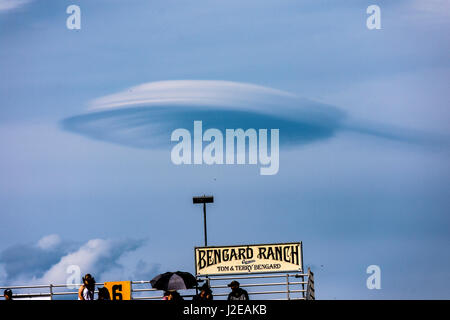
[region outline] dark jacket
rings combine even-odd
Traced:
[[[241,288],[238,288],[237,290],[233,292],[233,291],[229,293],[228,298],[228,300],[249,300],[248,292],[245,290]]]
[[[173,301],[177,302],[182,301],[184,300],[182,296],[176,291],[175,291],[171,293],[172,295],[172,301]]]
[[[200,301],[214,300],[213,299],[212,291],[206,291],[204,296],[202,297],[200,293],[197,295],[193,297],[193,301],[199,302]]]

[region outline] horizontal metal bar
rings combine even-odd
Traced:
[[[162,300],[163,298],[163,296],[160,296],[156,297],[133,297],[133,300],[155,300],[157,299]]]
[[[52,295],[73,295],[78,294],[78,292],[53,292]]]
[[[235,276],[213,277],[209,277],[209,280],[226,280],[245,279],[249,279],[268,278],[284,278],[288,275],[290,277],[298,277],[307,276],[307,274],[280,274],[278,275],[261,275]]]
[[[289,299],[283,298],[269,299],[272,300],[305,300],[307,299],[300,297],[302,298],[291,298]]]
[[[252,292],[248,292],[248,294],[249,296],[259,294],[284,294],[288,292],[287,290],[282,290],[278,291],[270,291]],[[289,293],[297,293],[306,292],[306,290],[289,290]],[[228,296],[229,293],[217,293],[219,294],[214,294],[214,296]]]
[[[146,289],[132,289],[132,292],[151,292],[158,291],[162,291],[162,290],[150,288]]]
[[[131,281],[131,284],[146,284],[150,283],[149,279],[148,281],[140,280],[142,281]]]
[[[11,286],[1,286],[0,289],[18,289],[37,288],[47,288],[54,287],[52,288],[65,287],[71,287],[76,286],[74,287],[79,287],[83,284],[51,284],[47,285],[31,285]],[[99,286],[104,286],[104,283],[97,283],[94,285]]]
[[[249,287],[266,286],[282,286],[280,285],[286,286],[287,282],[281,282],[279,283],[271,283],[253,284],[240,284],[240,287]],[[209,287],[212,289],[215,288],[228,288],[228,285],[218,285],[217,286],[213,286]],[[299,282],[291,283],[290,281],[289,285],[294,285],[307,284],[307,282]]]
[[[153,296],[141,297],[137,297],[133,296],[132,299],[136,299],[149,298],[161,298],[161,299],[165,296],[161,295],[157,295],[159,296]],[[191,298],[195,296],[196,295],[180,295],[181,297],[186,298]]]
[[[67,292],[62,291],[58,292],[53,292],[52,295],[71,295],[78,294],[78,291],[69,291]],[[98,294],[98,290],[96,290],[93,292]]]
[[[50,285],[31,285],[27,286],[14,286],[0,287],[0,289],[18,289],[35,288],[50,288]]]
[[[51,286],[55,288],[60,287],[79,287],[83,284],[80,283],[78,284],[51,284]],[[95,286],[104,286],[104,283],[95,283]]]
[[[250,292],[247,294],[251,295],[266,294],[278,294],[287,293],[287,291],[264,291],[260,292]],[[293,290],[288,291],[291,293],[298,293],[303,291],[301,290],[297,290],[295,291]]]
[[[16,297],[20,298],[21,297],[39,297],[44,296],[48,297],[52,295],[49,293],[29,293],[27,294],[13,294],[13,298]]]
[[[150,292],[165,291],[163,290],[150,288],[138,289],[134,289],[132,288],[131,292]],[[183,289],[179,290],[176,291],[183,291],[196,290],[194,289]]]
[[[64,288],[73,287],[79,287],[83,284],[55,284],[57,285],[52,285],[53,288],[57,288],[66,287]],[[98,284],[94,284],[97,286],[100,285]],[[103,285],[103,284],[99,284],[101,285]]]

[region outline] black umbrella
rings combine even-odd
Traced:
[[[197,286],[197,281],[195,277],[189,272],[184,272],[179,271],[175,272],[168,272],[160,274],[151,280],[150,282],[153,288],[166,291],[171,290],[178,290],[189,289],[193,288]]]

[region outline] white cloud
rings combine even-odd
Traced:
[[[170,132],[177,128],[182,128],[192,124],[194,120],[202,120],[210,125],[231,126],[258,128],[266,128],[270,119],[276,128],[283,126],[282,130],[287,134],[300,144],[331,137],[339,127],[341,121],[345,116],[338,108],[322,104],[299,97],[291,93],[267,87],[246,83],[217,80],[172,80],[146,83],[106,96],[93,100],[90,104],[89,112],[64,119],[61,124],[64,129],[96,139],[139,148],[158,148],[169,145]],[[223,119],[230,119],[228,124]],[[306,133],[301,136],[300,131]]]
[[[0,0],[0,12],[3,11],[12,10],[22,6],[30,2],[32,0]]]
[[[35,244],[18,244],[11,246],[0,252],[0,285],[9,283],[18,284],[65,284],[68,278],[73,274],[73,270],[68,272],[68,267],[72,265],[78,266],[82,274],[91,273],[99,280],[104,273],[120,269],[124,267],[119,261],[126,253],[136,250],[143,245],[143,240],[129,239],[118,240],[100,239],[92,239],[81,245],[68,241],[62,241],[59,235],[53,234],[44,237]]]
[[[52,249],[54,248],[61,243],[61,238],[56,234],[52,234],[41,238],[38,242],[38,247],[44,250]]]
[[[142,241],[138,240],[125,240],[119,241],[100,239],[91,239],[77,250],[62,257],[59,262],[54,265],[39,279],[33,279],[33,283],[42,283],[65,284],[69,275],[67,272],[69,266],[74,265],[78,266],[80,269],[82,274],[89,273],[93,274],[98,280],[100,275],[104,272],[110,269],[118,266],[117,261],[123,254],[136,249],[142,245]]]
[[[409,130],[354,119],[339,108],[302,98],[288,92],[252,84],[218,80],[171,80],[145,83],[117,93],[95,99],[90,104],[89,112],[64,119],[61,124],[64,129],[96,139],[133,147],[153,149],[168,146],[170,134],[175,128],[185,128],[192,125],[194,120],[201,120],[207,123],[229,128],[233,126],[256,128],[266,128],[269,121],[283,132],[285,138],[281,140],[281,144],[287,142],[292,146],[320,141],[333,137],[340,131],[351,131],[379,137],[413,143],[434,143],[437,138],[423,137],[421,132],[413,132]],[[226,118],[230,123],[226,123]]]
[[[241,109],[246,108],[255,111],[261,111],[262,107],[269,105],[266,109],[272,109],[275,100],[279,104],[290,105],[298,105],[299,101],[297,97],[291,93],[267,87],[246,83],[217,80],[171,80],[146,83],[129,88],[124,91],[102,97],[91,101],[89,109],[93,111],[111,109],[158,106],[165,105],[181,105],[183,106],[190,105],[214,107],[223,107]]]
[[[88,274],[87,270],[91,270],[95,269],[95,265],[100,261],[102,257],[107,257],[111,250],[111,241],[100,239],[90,240],[76,251],[61,258],[60,262],[51,267],[43,276],[39,281],[43,283],[65,283],[68,275],[67,272],[67,268],[71,265],[78,265],[83,272]]]

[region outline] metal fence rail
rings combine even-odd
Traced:
[[[249,297],[255,296],[254,299],[262,299],[266,298],[272,300],[305,300],[307,291],[304,286],[309,284],[304,278],[308,278],[308,274],[300,273],[279,273],[277,274],[245,275],[216,276],[204,277],[202,280],[209,281],[211,289],[213,289],[215,297],[227,297],[230,290],[227,284],[223,284],[224,281],[230,281],[235,280],[244,281],[246,282],[240,283],[240,287],[248,290]],[[281,278],[285,280],[274,282],[273,279],[280,279]],[[254,292],[252,289],[262,289]],[[218,289],[218,292],[214,291],[214,289]]]
[[[230,289],[224,281],[240,280],[240,287],[248,289],[248,293],[251,299],[290,300],[304,300],[315,299],[314,286],[314,277],[312,272],[308,268],[308,273],[289,273],[277,274],[212,276],[208,277],[204,276],[196,278],[201,282],[208,282],[212,290],[215,299],[222,300],[228,296]],[[13,299],[46,299],[50,300],[59,299],[65,299],[76,300],[81,283],[77,284],[21,285],[19,286],[1,286],[0,290],[9,289],[13,290]],[[159,300],[163,298],[163,291],[151,288],[150,281],[131,281],[131,295],[133,300]],[[180,293],[185,300],[189,300],[199,292],[195,289],[181,290]],[[96,287],[103,287],[105,283],[96,283]],[[285,279],[282,281],[273,281],[280,278]],[[94,291],[97,295],[98,290]]]

